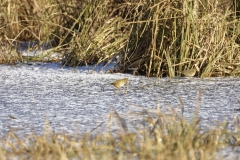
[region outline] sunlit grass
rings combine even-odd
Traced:
[[[1,43],[9,45],[14,48],[11,43],[21,41],[39,41],[41,44],[49,40],[53,42],[51,49],[59,53],[59,57],[58,61],[62,61],[63,65],[75,66],[92,64],[96,65],[102,62],[106,64],[112,61],[118,55],[120,61],[116,72],[130,72],[134,74],[143,74],[147,76],[154,76],[159,77],[166,76],[170,77],[181,76],[184,70],[192,69],[196,64],[200,71],[195,76],[200,77],[223,76],[239,76],[240,50],[239,40],[240,30],[239,12],[240,5],[238,1],[218,4],[213,1],[153,1],[133,1],[135,2],[102,0],[90,1],[84,0],[80,2],[73,0],[68,1],[58,0],[22,0],[13,1],[1,0],[0,22],[0,29],[1,37],[5,37],[6,41],[0,39]],[[15,64],[20,55],[14,53],[15,57],[6,55],[11,53],[15,49],[11,49],[6,53],[1,52],[0,63],[10,63]],[[9,61],[9,56],[14,60]]]
[[[109,114],[110,118],[110,122],[104,122],[108,124],[106,130],[97,132],[98,127],[92,132],[80,135],[76,133],[77,134],[57,133],[52,132],[51,127],[47,120],[44,127],[44,131],[42,135],[29,135],[24,138],[20,138],[12,131],[6,134],[5,138],[1,139],[1,144],[0,153],[2,159],[10,159],[14,158],[23,159],[160,159],[158,160],[175,159],[183,160],[190,159],[197,159],[201,160],[214,159],[218,150],[227,147],[235,147],[239,146],[240,131],[235,132],[228,130],[228,123],[223,123],[214,128],[201,130],[200,127],[200,120],[197,116],[197,110],[192,120],[186,120],[173,110],[171,114],[164,114],[159,110],[148,112],[144,109],[140,114],[144,115],[145,118],[139,121],[135,126],[134,131],[131,132],[121,115],[115,111]],[[119,128],[111,132],[112,124],[118,124]],[[239,128],[239,122],[234,126]]]

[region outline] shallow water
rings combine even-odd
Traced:
[[[240,78],[208,78],[204,79],[196,78],[174,78],[176,79],[164,78],[160,79],[122,74],[112,74],[98,73],[88,74],[86,70],[79,68],[77,71],[70,68],[64,69],[59,69],[60,65],[56,64],[42,64],[44,65],[22,66],[8,66],[4,65],[0,66],[0,71],[1,75],[0,80],[0,110],[1,108],[0,119],[2,122],[1,131],[8,131],[8,125],[15,127],[24,127],[29,126],[40,131],[47,117],[51,123],[51,126],[57,131],[66,131],[68,132],[75,131],[77,125],[84,131],[89,131],[91,127],[96,126],[96,121],[102,121],[114,107],[118,113],[124,116],[129,112],[140,109],[156,109],[159,105],[162,112],[167,111],[172,108],[181,113],[180,97],[184,106],[183,116],[189,119],[193,116],[198,101],[200,103],[199,116],[202,120],[202,126],[211,126],[217,122],[221,122],[225,120],[231,122],[235,116],[239,115],[238,109],[240,109]],[[123,88],[119,93],[114,87],[108,84],[117,79],[125,78],[128,77],[130,82],[128,86],[127,90]],[[8,115],[14,116],[17,120],[8,119]]]

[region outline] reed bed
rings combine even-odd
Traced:
[[[143,9],[140,12],[140,16],[132,22],[133,26],[130,39],[136,43],[130,43],[127,48],[127,60],[122,61],[123,67],[121,68],[125,71],[131,67],[136,73],[144,74],[147,76],[168,76],[172,77],[179,76],[182,71],[193,68],[196,64],[199,70],[198,77],[222,76],[231,75],[239,75],[239,45],[239,23],[237,11],[239,8],[239,2],[227,1],[222,2],[218,1],[154,1],[154,3],[141,4]]]
[[[183,71],[197,66],[198,70],[197,77],[226,76],[238,76],[240,73],[239,63],[240,64],[239,36],[240,32],[239,13],[240,3],[235,0],[211,0],[189,1],[184,0],[178,1],[169,0],[165,1],[152,1],[148,0],[144,1],[139,0],[135,1],[122,0],[118,1],[104,0],[89,1],[85,0],[78,1],[74,0],[65,1],[61,0],[28,0],[18,1],[1,0],[0,27],[1,39],[6,39],[7,41],[1,41],[1,46],[8,46],[8,52],[1,51],[1,63],[17,63],[17,59],[21,58],[21,53],[16,54],[16,46],[12,46],[12,42],[29,41],[35,41],[39,42],[39,46],[46,41],[53,41],[51,50],[57,52],[61,55],[59,59],[63,65],[75,66],[82,65],[97,65],[103,62],[107,64],[113,61],[117,58],[119,67],[112,72],[129,72],[133,74],[143,74],[147,76],[165,77],[166,76],[171,77],[180,76]],[[51,55],[54,52],[50,52],[42,57]],[[14,56],[7,56],[6,54],[16,55]],[[13,57],[11,62],[8,57]]]

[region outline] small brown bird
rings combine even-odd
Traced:
[[[121,87],[123,87],[127,82],[128,84],[129,79],[127,78],[122,79],[116,80],[117,81],[110,83],[117,88],[119,91]]]
[[[197,69],[195,68],[191,68],[193,69],[186,70],[181,73],[186,77],[193,77],[196,73]]]

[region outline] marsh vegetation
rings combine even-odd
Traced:
[[[228,130],[228,123],[222,123],[216,128],[202,131],[199,127],[200,120],[197,116],[197,112],[198,108],[197,107],[195,116],[190,123],[185,120],[173,110],[172,114],[165,115],[158,111],[151,113],[143,110],[141,114],[145,115],[145,119],[137,124],[136,125],[135,132],[129,132],[124,119],[115,110],[109,114],[110,120],[108,123],[109,128],[104,132],[97,134],[92,133],[100,127],[98,126],[91,132],[81,135],[76,133],[72,135],[63,133],[54,133],[51,129],[49,122],[47,120],[44,129],[44,133],[40,135],[33,134],[20,138],[13,132],[10,131],[4,138],[0,140],[2,146],[0,149],[1,159],[11,159],[15,158],[20,159],[87,159],[157,159],[161,160],[172,159],[187,160],[185,159],[194,160],[222,159],[225,158],[220,156],[216,153],[221,151],[226,147],[231,147],[232,150],[238,147],[240,142],[239,139],[239,120],[236,121],[235,126],[237,130],[234,133]],[[118,124],[118,129],[113,132],[110,127],[114,124]]]
[[[193,1],[181,0],[153,1],[149,0],[143,1],[113,0],[67,0],[17,0],[13,1],[1,0],[0,13],[0,64],[9,64],[25,63],[31,61],[61,62],[63,66],[66,65],[74,67],[81,65],[97,65],[101,63],[108,64],[117,59],[117,67],[110,72],[125,72],[133,74],[160,77],[170,77],[181,76],[183,72],[196,66],[198,71],[195,76],[200,77],[227,76],[240,76],[240,27],[239,14],[240,6],[239,1],[233,0],[207,0]],[[90,133],[82,135],[68,135],[51,132],[46,132],[42,135],[32,135],[25,138],[20,138],[13,132],[9,132],[1,141],[0,155],[2,159],[11,159],[17,157],[21,159],[66,159],[204,159],[214,159],[216,152],[220,149],[228,146],[233,148],[239,146],[239,119],[235,118],[236,128],[234,132],[228,129],[228,123],[224,123],[213,129],[201,131],[198,125],[200,121],[197,117],[197,113],[190,123],[174,111],[171,115],[165,115],[157,111],[151,117],[147,111],[143,113],[148,115],[144,121],[145,125],[139,128],[133,133],[129,132],[123,118],[115,111],[109,115],[115,117],[121,127],[118,132],[112,133],[110,130],[103,134],[94,135]],[[30,57],[22,54],[18,49],[18,44],[24,41],[31,42],[38,42],[33,46],[29,45],[28,50],[44,50],[42,45],[49,42],[51,48],[46,52]],[[57,52],[60,56],[54,59],[51,55]],[[108,125],[111,126],[111,120]]]
[[[52,59],[52,61],[61,61],[63,65],[68,65],[73,66],[94,64],[97,65],[102,62],[106,64],[118,58],[118,68],[112,72],[129,72],[135,74],[142,74],[147,76],[166,77],[172,77],[179,76],[185,70],[193,68],[196,63],[199,70],[197,77],[226,76],[238,76],[240,72],[239,29],[239,2],[234,0],[228,0],[222,1],[218,0],[184,1],[134,1],[122,0],[118,1],[112,0],[83,1],[72,0],[66,1],[58,0],[48,1],[50,0],[10,1],[2,0],[0,17],[1,23],[0,29],[1,35],[1,46],[2,48],[0,60],[1,63],[10,63],[14,64],[20,59],[21,62],[27,61],[27,57],[21,55],[12,44],[22,41],[37,41],[38,45],[30,47],[29,50],[40,49],[41,44],[51,41],[51,47],[50,51],[55,51],[61,54],[61,58]],[[54,52],[47,52],[47,54],[39,55],[35,58],[39,61],[45,61],[44,57],[48,57]],[[35,61],[32,57],[30,61]]]

